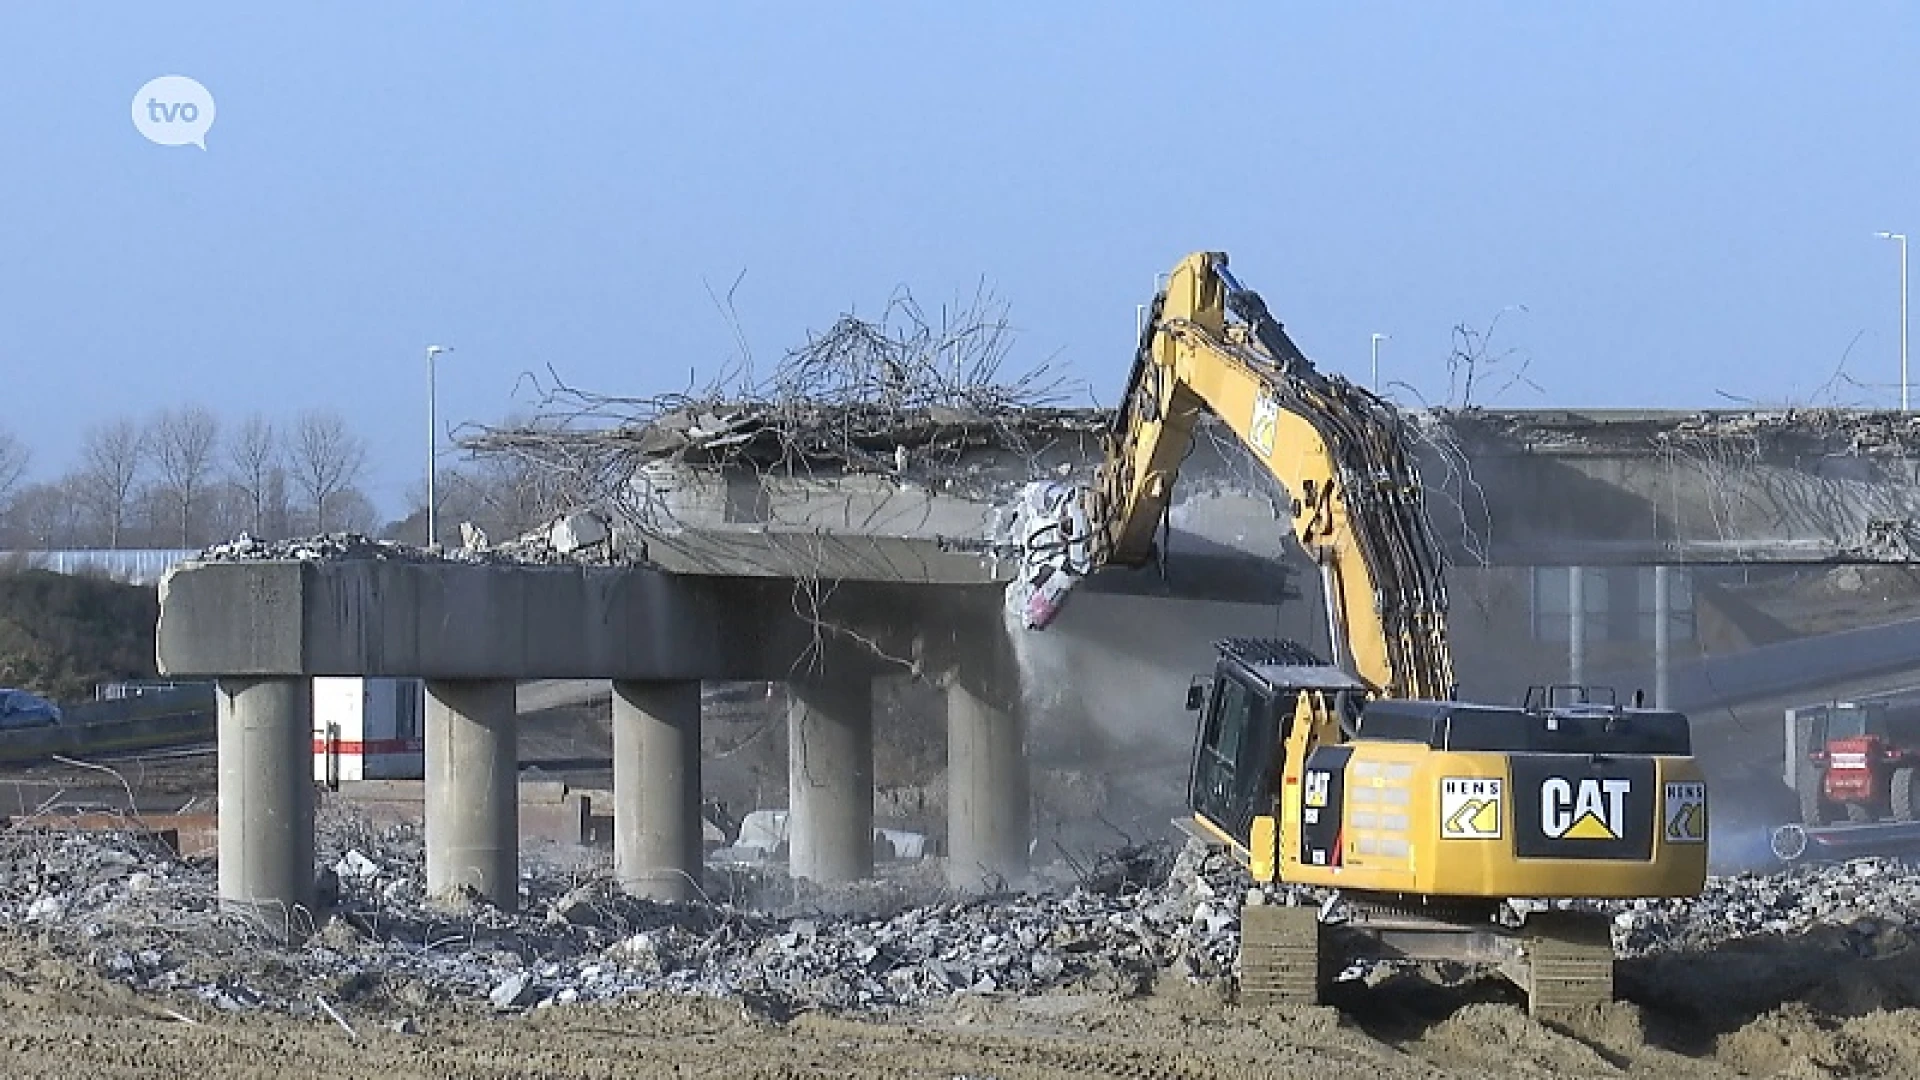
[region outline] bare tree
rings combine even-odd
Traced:
[[[349,431],[343,418],[332,410],[316,410],[302,413],[290,452],[295,481],[307,497],[317,532],[327,532],[329,501],[358,481],[365,464],[367,449],[365,441]]]
[[[173,512],[181,548],[193,546],[194,509],[208,481],[219,434],[218,419],[202,406],[194,405],[161,413],[155,421],[151,432],[163,493]]]
[[[547,490],[546,475],[525,458],[489,453],[464,466],[446,470],[441,481],[447,493],[441,512],[444,520],[471,521],[493,536],[503,538],[518,535],[541,523],[559,506]],[[424,500],[415,492],[412,498],[424,508]]]
[[[247,508],[250,534],[258,538],[266,535],[270,511],[270,497],[276,472],[281,469],[282,450],[278,434],[272,422],[256,412],[248,418],[227,446],[227,482],[240,494]]]
[[[31,484],[24,486],[10,504],[8,514],[12,544],[22,548],[56,549],[77,546],[81,524],[79,513],[80,500],[70,482]]]
[[[4,509],[9,503],[14,493],[23,479],[30,461],[30,451],[12,432],[0,431],[0,509]]]
[[[276,464],[268,473],[264,500],[265,512],[263,537],[283,538],[290,535],[294,514],[291,495],[292,486],[288,467]]]
[[[105,529],[108,547],[119,548],[130,504],[143,470],[148,446],[145,434],[133,420],[123,419],[89,429],[82,446],[82,466],[74,478],[82,499],[94,512]]]
[[[334,494],[328,503],[328,513],[339,529],[345,531],[372,534],[380,525],[378,508],[358,487],[349,486]]]

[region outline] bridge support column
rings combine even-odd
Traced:
[[[874,864],[873,800],[873,693],[870,679],[864,673],[837,680],[800,680],[789,683],[789,828],[790,874],[822,882],[843,882],[872,876]]]
[[[245,916],[280,941],[302,941],[319,923],[315,911],[313,740],[311,681],[305,678],[220,678],[216,695],[218,767],[218,883],[222,907]]]
[[[425,765],[425,821],[426,883],[429,896],[440,900],[469,887],[501,910],[515,910],[518,902],[518,804],[515,682],[509,680],[439,680],[426,684]]]
[[[614,857],[617,880],[629,895],[665,902],[688,901],[699,897],[704,839],[700,815],[701,775],[700,739],[701,699],[699,682],[618,682],[613,683]]]
[[[1654,643],[1654,667],[1655,675],[1654,704],[1661,708],[1672,708],[1670,675],[1671,659],[1671,566],[1659,565],[1653,569]]]
[[[1585,684],[1586,634],[1585,576],[1583,566],[1568,567],[1569,610],[1569,682],[1576,685]]]
[[[1031,825],[1028,766],[1022,717],[1016,708],[1004,708],[955,679],[948,685],[948,883],[958,888],[975,890],[999,886],[1018,887],[1027,875]]]

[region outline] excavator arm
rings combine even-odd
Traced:
[[[1191,448],[1196,422],[1208,412],[1230,427],[1291,496],[1292,531],[1321,572],[1335,662],[1388,697],[1450,700],[1456,692],[1445,621],[1447,604],[1441,552],[1432,534],[1402,417],[1390,404],[1343,379],[1318,372],[1254,293],[1233,279],[1224,253],[1200,252],[1183,259],[1152,306],[1122,401],[1106,435],[1105,459],[1097,483],[1086,495],[1092,570],[1104,565],[1141,566],[1155,558],[1154,537],[1166,516],[1178,470]]]

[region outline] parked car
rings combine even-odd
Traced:
[[[37,727],[55,725],[61,722],[62,714],[58,706],[47,700],[26,690],[0,688],[0,730]]]

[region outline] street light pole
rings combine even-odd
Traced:
[[[1908,267],[1906,234],[1883,231],[1876,234],[1878,237],[1898,241],[1900,249],[1900,333],[1901,409],[1905,413],[1909,408],[1908,347]]]
[[[1390,335],[1375,332],[1371,336],[1371,389],[1377,394],[1379,389],[1378,376],[1378,367],[1379,345],[1382,340],[1389,339]]]
[[[430,344],[426,351],[428,386],[428,413],[429,447],[427,463],[427,516],[426,547],[432,549],[437,541],[437,509],[436,494],[437,446],[435,359],[438,353],[453,351],[451,347]]]

